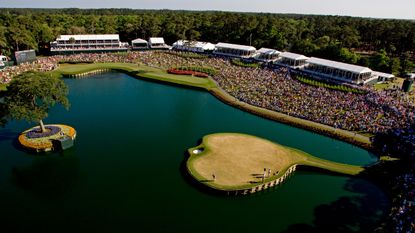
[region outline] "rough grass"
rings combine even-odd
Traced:
[[[7,85],[5,84],[0,84],[0,91],[6,91],[7,89]]]
[[[363,167],[356,166],[332,162],[314,157],[302,151],[280,145],[264,139],[249,135],[230,133],[209,134],[203,138],[202,144],[194,148],[188,149],[190,156],[187,162],[187,168],[189,172],[196,180],[216,189],[230,191],[254,187],[262,182],[264,167],[268,176],[268,169],[271,169],[271,176],[266,178],[266,182],[274,180],[284,175],[286,170],[293,165],[299,165],[315,167],[338,173],[349,175],[356,175],[363,171]],[[196,149],[202,149],[204,152],[197,154],[192,152]],[[215,174],[216,178],[214,181],[211,174]]]

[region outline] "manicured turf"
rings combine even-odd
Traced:
[[[265,167],[268,176],[268,169],[271,169],[271,175],[265,179],[265,182],[273,181],[284,175],[287,170],[293,165],[308,166],[324,169],[332,172],[350,175],[356,175],[363,171],[363,167],[337,163],[317,158],[299,150],[283,146],[270,141],[249,135],[232,133],[220,133],[204,136],[201,144],[188,150],[190,156],[187,162],[187,168],[189,172],[195,179],[204,184],[215,189],[229,191],[251,188],[263,183],[262,179]],[[198,153],[197,150],[203,151]],[[215,179],[212,178],[214,173]]]
[[[72,75],[76,74],[89,72],[94,70],[105,69],[111,69],[120,71],[128,73],[131,75],[140,77],[150,79],[167,82],[196,87],[207,89],[214,87],[215,85],[210,79],[202,78],[195,77],[186,75],[179,75],[169,74],[164,70],[143,65],[134,64],[130,63],[94,63],[92,64],[62,64],[57,71],[58,72],[64,75]]]

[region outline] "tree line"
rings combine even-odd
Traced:
[[[129,42],[137,37],[147,39],[153,36],[163,36],[169,45],[179,39],[200,40],[214,43],[225,42],[244,44],[251,44],[258,48],[265,47],[290,51],[312,56],[367,66],[375,70],[397,74],[401,74],[412,71],[414,67],[415,33],[415,21],[334,16],[257,13],[241,13],[213,11],[209,12],[158,10],[106,9],[74,9],[0,9],[0,52],[10,56],[14,51],[26,49],[35,49],[41,54],[48,54],[49,48],[49,42],[55,40],[58,35],[65,34],[86,34],[113,33],[120,34],[121,40]]]

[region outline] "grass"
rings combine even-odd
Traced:
[[[374,85],[375,90],[383,90],[389,88],[391,86],[390,83],[379,83]]]
[[[330,161],[317,158],[299,150],[283,146],[264,139],[249,135],[232,133],[219,133],[205,136],[201,144],[188,150],[190,156],[186,164],[189,172],[195,179],[212,188],[219,190],[232,191],[251,188],[262,184],[262,177],[264,172],[264,168],[271,169],[271,176],[266,178],[264,182],[269,182],[277,179],[283,176],[292,165],[309,166],[327,170],[332,172],[349,175],[356,175],[363,171],[363,167],[332,162]],[[192,152],[197,149],[202,150],[201,154]],[[214,181],[211,174],[215,174],[216,178]]]
[[[149,79],[166,82],[195,87],[202,88],[208,90],[211,88],[215,87],[215,85],[210,79],[202,78],[195,77],[186,75],[179,75],[169,74],[165,71],[157,68],[141,65],[129,63],[94,63],[92,64],[62,64],[56,72],[65,75],[72,75],[76,74],[89,72],[94,70],[105,69],[110,69],[128,73],[133,76],[142,78]]]
[[[242,67],[253,68],[258,68],[260,65],[257,63],[251,63],[245,62],[240,59],[233,59],[232,58],[231,63],[234,65]]]
[[[6,91],[7,89],[7,84],[0,84],[0,93],[2,91]]]
[[[61,64],[58,69],[57,72],[58,72],[64,75],[72,75],[76,74],[89,72],[94,70],[105,69],[110,69],[121,70],[130,72],[133,71],[138,70],[138,66],[137,64],[127,63],[90,63],[92,64],[86,63],[80,63],[76,64]]]
[[[350,87],[338,84],[333,84],[320,81],[310,78],[299,76],[294,77],[300,82],[306,84],[318,87],[323,87],[329,89],[346,92],[350,92],[358,94],[363,94],[366,92],[361,90],[360,90]]]
[[[181,70],[188,70],[200,72],[205,73],[212,76],[216,74],[217,74],[217,70],[211,67],[195,66],[180,66],[178,67],[173,67],[174,69]]]
[[[190,52],[181,52],[165,51],[160,51],[160,53],[170,54],[176,56],[184,58],[200,59],[204,59],[208,58],[208,56],[203,54],[201,54]]]

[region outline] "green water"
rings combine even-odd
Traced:
[[[70,112],[56,106],[44,122],[69,124],[77,129],[78,137],[74,147],[64,152],[35,156],[20,150],[16,143],[17,134],[32,125],[22,122],[10,122],[5,129],[0,129],[0,224],[1,232],[297,232],[347,232],[360,226],[366,232],[374,227],[387,210],[388,206],[387,198],[379,188],[365,180],[298,170],[283,186],[265,192],[245,197],[224,197],[206,193],[191,183],[183,170],[186,149],[198,145],[199,139],[206,134],[221,132],[235,132],[246,133],[269,139],[307,152],[325,159],[360,165],[376,162],[376,157],[368,152],[357,147],[313,133],[264,119],[227,106],[206,92],[139,80],[120,73],[108,73],[79,80],[65,80],[70,88]]]

